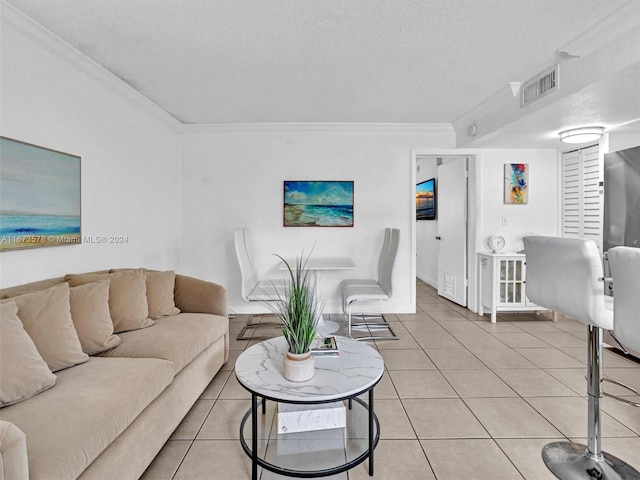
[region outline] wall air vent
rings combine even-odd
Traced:
[[[558,89],[558,71],[559,65],[557,64],[524,83],[521,88],[520,104],[521,108],[541,98],[549,93]]]
[[[448,296],[451,298],[456,298],[456,275],[453,273],[444,271],[444,285],[443,292],[444,296]]]

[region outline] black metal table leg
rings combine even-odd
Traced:
[[[252,412],[251,412],[252,430],[252,480],[257,480],[258,476],[257,468],[258,464],[257,462],[258,454],[258,431],[257,408],[257,395],[254,393],[252,393]]]
[[[374,388],[369,389],[369,476],[374,476]]]

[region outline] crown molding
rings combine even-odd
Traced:
[[[4,1],[0,3],[1,22],[3,27],[9,28],[55,58],[68,64],[100,85],[141,109],[157,119],[174,131],[179,132],[182,123],[164,110],[113,74],[32,19]]]
[[[557,50],[572,56],[584,57],[602,46],[608,44],[627,31],[640,26],[640,1],[633,0],[611,14],[602,21],[581,33]]]
[[[451,124],[394,123],[344,123],[338,122],[324,123],[286,122],[284,123],[244,123],[222,124],[182,124],[181,133],[186,134],[211,133],[256,132],[270,133],[275,132],[337,132],[341,133],[348,132],[374,133],[379,132],[416,133],[453,133],[453,128]]]

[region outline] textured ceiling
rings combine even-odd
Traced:
[[[11,0],[7,1],[123,80],[183,123],[323,122],[392,123],[451,123],[511,81],[522,81],[554,62],[557,49],[628,2],[625,0],[175,0]]]

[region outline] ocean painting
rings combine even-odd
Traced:
[[[528,204],[528,190],[529,186],[528,173],[528,164],[517,163],[519,164],[504,164],[504,203],[509,204]]]
[[[80,157],[55,151],[0,136],[0,251],[77,244],[81,243],[80,184]]]
[[[430,179],[416,185],[416,220],[434,220],[436,217],[436,202],[435,179]]]
[[[284,227],[353,227],[354,223],[353,211],[354,181],[284,181]]]

